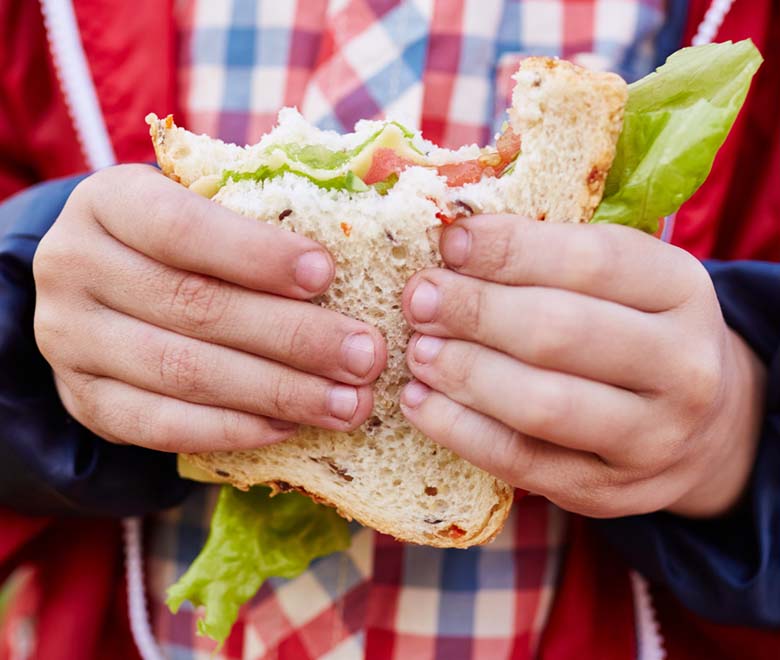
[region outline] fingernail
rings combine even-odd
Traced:
[[[431,363],[439,353],[444,344],[444,340],[438,337],[424,336],[420,336],[416,342],[413,351],[413,356],[416,362],[423,364]]]
[[[427,280],[422,280],[417,286],[412,295],[410,303],[410,310],[411,314],[417,322],[424,323],[432,321],[436,314],[439,303],[439,296],[437,288]]]
[[[291,431],[297,428],[297,424],[288,421],[272,418],[268,419],[268,424],[275,430],[286,432],[287,431]]]
[[[408,408],[417,408],[427,397],[431,390],[425,385],[419,381],[413,380],[404,387],[401,397],[401,403]]]
[[[446,263],[451,266],[458,267],[464,265],[467,259],[471,244],[471,240],[470,233],[464,228],[455,226],[445,231],[444,235],[442,239],[441,248],[442,255]]]
[[[363,333],[356,333],[346,337],[342,344],[343,361],[346,369],[356,376],[363,377],[374,367],[375,355],[374,342],[370,335]]]
[[[328,408],[331,415],[341,420],[348,421],[352,418],[356,410],[358,403],[357,391],[354,387],[339,385],[331,387],[328,397]]]
[[[294,272],[296,284],[309,291],[314,292],[318,292],[326,287],[332,275],[332,269],[330,261],[324,253],[320,251],[313,251],[305,253],[299,257],[296,263]]]

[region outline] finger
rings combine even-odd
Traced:
[[[65,387],[72,404],[68,411],[82,424],[98,435],[112,442],[137,445],[160,451],[190,453],[210,451],[228,451],[252,449],[289,438],[295,431],[295,426],[234,410],[190,403],[144,390],[113,379],[81,375],[78,396],[71,394],[72,386]]]
[[[297,371],[289,367],[239,351],[192,339],[139,321],[111,310],[94,312],[97,320],[91,325],[89,336],[78,337],[79,330],[73,330],[77,345],[90,345],[89,352],[74,359],[86,372],[126,382],[137,387],[178,399],[342,431],[352,430],[368,418],[373,404],[371,387],[353,387]]]
[[[98,179],[89,185],[100,186],[99,194],[92,195],[92,210],[96,219],[107,232],[126,245],[170,266],[211,276],[250,288],[297,298],[309,298],[325,290],[334,275],[333,262],[326,250],[316,242],[280,228],[232,212],[168,179],[153,168],[140,166],[123,166],[129,175],[119,178],[108,169],[89,178]]]
[[[624,512],[623,503],[614,496],[616,488],[612,486],[611,470],[593,455],[550,444],[515,431],[497,421],[464,406],[416,381],[411,381],[401,394],[401,408],[408,420],[425,435],[475,465],[515,486],[544,496],[563,508],[585,515],[608,517]]]
[[[406,318],[415,330],[428,335],[459,338],[490,346],[530,364],[640,391],[650,391],[665,385],[671,368],[667,357],[675,353],[669,349],[669,333],[664,330],[664,319],[658,315],[649,314],[618,304],[563,290],[543,287],[509,287],[462,275],[443,269],[430,269],[417,274],[407,285],[403,300]]]
[[[492,417],[525,435],[537,437],[560,446],[595,453],[611,463],[631,463],[641,459],[641,447],[626,446],[626,438],[634,438],[639,425],[647,416],[647,404],[644,399],[626,390],[572,376],[527,365],[496,351],[471,343],[426,336],[414,336],[407,354],[407,363],[413,375],[428,386],[463,405]]]
[[[372,326],[315,305],[250,290],[210,277],[179,270],[154,261],[137,252],[128,252],[108,238],[100,251],[101,261],[93,266],[100,275],[89,285],[95,298],[108,307],[178,333],[274,360],[303,371],[351,384],[367,384],[376,379],[386,363],[386,345],[381,333]],[[135,282],[132,288],[127,288],[127,282]]]
[[[625,226],[552,223],[533,221],[510,215],[492,215],[466,218],[444,230],[440,244],[442,255],[448,265],[461,273],[504,284],[554,287],[587,294],[651,312],[667,310],[686,300],[690,293],[687,276],[694,260],[687,252],[664,243],[647,234]]]

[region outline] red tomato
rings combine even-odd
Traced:
[[[391,148],[384,148],[380,147],[375,150],[370,168],[363,178],[364,183],[370,185],[387,179],[390,175],[399,173],[408,166],[413,165],[413,163],[401,157]]]
[[[480,181],[484,177],[496,177],[512,162],[519,152],[521,147],[521,139],[509,126],[503,134],[497,139],[497,151],[483,155],[476,159],[466,161],[435,166],[438,174],[445,177],[449,186],[456,187]],[[368,185],[383,181],[393,174],[399,174],[403,169],[416,164],[400,156],[392,148],[380,147],[375,150],[370,168],[362,180]]]
[[[447,184],[452,187],[456,187],[480,181],[483,175],[485,168],[478,160],[471,160],[458,163],[453,163],[437,166],[437,170],[439,174],[447,179]]]
[[[496,144],[497,149],[500,156],[505,165],[510,163],[517,155],[520,151],[521,147],[521,136],[515,133],[510,125],[499,137]]]

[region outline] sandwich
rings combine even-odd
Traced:
[[[672,56],[657,72],[629,86],[616,74],[591,71],[555,58],[528,57],[519,66],[507,119],[493,146],[445,150],[430,143],[418,132],[392,120],[358,122],[352,134],[342,135],[312,127],[294,108],[281,109],[277,127],[252,146],[239,147],[176,127],[172,118],[147,117],[158,163],[165,175],[233,211],[305,235],[322,243],[334,257],[337,272],[331,288],[313,302],[377,326],[388,341],[388,364],[376,383],[374,413],[362,427],[347,434],[304,426],[288,441],[254,450],[179,456],[179,470],[184,477],[225,484],[215,511],[211,538],[191,569],[170,592],[174,609],[185,599],[208,606],[201,632],[224,640],[241,602],[252,595],[264,577],[300,573],[312,558],[344,547],[349,535],[336,513],[404,541],[442,547],[464,548],[491,541],[502,528],[513,502],[513,488],[424,437],[405,420],[399,407],[399,392],[410,377],[403,358],[411,332],[401,313],[401,292],[411,275],[426,267],[442,265],[437,240],[442,226],[474,214],[511,213],[545,222],[617,222],[655,233],[660,219],[675,212],[704,181],[745,97],[761,57],[749,41],[685,49]],[[229,597],[207,585],[239,579],[219,557],[226,543],[255,567],[256,580],[235,586]],[[290,566],[270,568],[263,562],[264,544],[278,553],[280,543],[295,558]]]

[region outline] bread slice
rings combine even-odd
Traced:
[[[254,171],[276,144],[320,144],[331,149],[351,149],[381,128],[382,122],[360,122],[354,133],[343,136],[313,128],[294,109],[281,110],[278,127],[254,146],[242,148],[186,132],[169,119],[148,118],[157,158],[165,174],[233,211],[309,236],[329,249],[337,263],[334,284],[316,303],[378,326],[388,342],[388,364],[375,386],[375,408],[369,421],[350,434],[305,427],[288,441],[250,451],[180,456],[180,472],[194,478],[230,483],[240,488],[266,482],[279,491],[295,489],[337,508],[341,514],[405,541],[444,547],[464,547],[488,542],[500,531],[513,501],[512,487],[429,440],[409,425],[399,409],[399,392],[410,377],[403,358],[411,332],[402,315],[400,301],[404,284],[419,269],[441,265],[438,247],[441,213],[514,213],[549,221],[580,222],[589,220],[600,200],[621,126],[627,86],[613,74],[592,73],[568,63],[546,58],[527,58],[518,70],[509,122],[522,137],[522,150],[510,173],[452,189],[432,168],[408,167],[387,194],[322,189],[306,179],[290,173],[261,182],[229,179],[222,185],[224,171]],[[414,140],[433,163],[457,162],[481,155],[476,145],[453,152],[436,148],[418,136]]]

